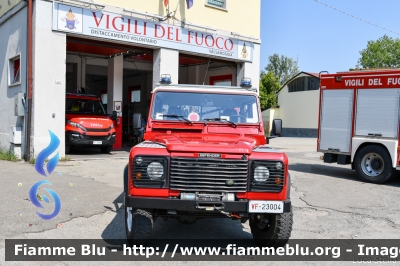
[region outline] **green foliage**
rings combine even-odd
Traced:
[[[269,73],[262,72],[260,76],[260,84],[259,88],[260,92],[260,99],[261,109],[264,110],[273,107],[277,105],[276,93],[279,91],[280,87],[279,77],[275,76],[275,74],[271,71],[267,72]]]
[[[31,164],[35,164],[36,158],[35,157],[31,157],[29,163]]]
[[[58,160],[61,162],[64,162],[71,161],[71,157],[69,156],[65,156],[67,157],[62,157]]]
[[[14,161],[14,162],[18,160],[16,155],[11,151],[7,151],[0,149],[0,160]]]
[[[358,61],[356,68],[391,68],[400,67],[400,39],[394,39],[385,35],[384,36],[375,41],[368,41],[367,47],[360,52],[361,57]]]
[[[277,54],[273,54],[273,55],[269,57],[269,62],[267,66],[266,65],[265,70],[269,72],[271,71],[274,75],[278,77],[281,86],[283,85],[289,80],[297,74],[299,73],[299,69],[296,61],[293,59],[282,55],[280,56]]]
[[[36,160],[36,158],[32,156],[30,159],[29,163],[31,164],[35,164]],[[66,160],[63,156],[60,160],[66,161]],[[48,161],[48,159],[45,159],[46,164]]]

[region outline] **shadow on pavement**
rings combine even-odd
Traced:
[[[116,152],[124,151],[125,152],[129,152],[134,145],[132,144],[124,144],[121,149],[116,150],[112,150],[109,154],[105,154],[101,152],[100,147],[71,147],[71,149],[68,155],[87,155],[102,154],[106,156],[107,155],[111,155]]]
[[[159,217],[154,223],[153,232],[151,239],[165,239],[194,239],[192,240],[201,239],[248,239],[250,240],[254,238],[251,233],[245,231],[245,227],[241,224],[239,220],[232,220],[229,218],[206,218],[200,219],[193,224],[187,225],[181,223],[176,219],[171,218],[167,220]],[[116,214],[112,221],[107,226],[101,235],[104,240],[111,239],[126,239],[125,232],[125,210],[123,205],[124,193],[121,193],[113,202],[113,206],[104,206],[105,208],[114,212],[116,209]],[[118,206],[122,206],[119,209]]]
[[[329,165],[309,164],[289,164],[289,170],[298,172],[315,174],[330,177],[338,178],[342,179],[358,181],[361,183],[366,183],[359,179],[355,171],[350,169],[350,165],[348,169],[346,168],[338,167]],[[400,187],[400,182],[399,173],[392,181],[381,185],[387,185],[391,186]]]

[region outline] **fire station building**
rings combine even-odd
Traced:
[[[152,90],[162,74],[170,74],[172,83],[210,85],[238,85],[243,77],[251,78],[254,87],[258,87],[260,68],[260,0],[250,0],[246,2],[229,0],[150,0],[146,1],[100,0],[96,2],[85,0],[9,0],[0,10],[0,70],[0,149],[12,151],[22,158],[28,159],[34,157],[49,144],[49,130],[60,138],[59,155],[65,157],[65,93],[84,93],[98,96],[106,106],[108,114],[118,111],[118,121],[122,126],[121,138],[129,128],[129,117],[135,112],[147,117]],[[122,110],[116,110],[117,106],[122,106]]]

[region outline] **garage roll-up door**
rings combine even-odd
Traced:
[[[353,90],[349,89],[345,89],[341,90],[324,90],[322,93],[322,105],[320,129],[320,150],[333,150],[347,153],[350,152],[350,144],[352,125],[353,94]]]
[[[355,135],[361,136],[376,135],[381,135],[382,137],[397,138],[398,132],[399,106],[399,89],[359,89],[357,92],[357,103],[356,120]]]

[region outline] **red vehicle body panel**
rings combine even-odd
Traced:
[[[115,135],[115,130],[113,122],[107,115],[101,114],[79,113],[70,113],[66,112],[66,116],[65,131],[67,135],[72,132],[74,133],[78,133],[83,136],[92,137],[101,139],[110,136]],[[68,93],[66,96],[67,99],[73,99],[85,101],[85,100],[96,101],[101,102],[101,99],[95,96],[80,94],[72,94]],[[92,145],[90,141],[84,141],[80,140],[75,143],[68,140],[70,139],[66,139],[67,143],[73,145],[80,145],[80,142],[84,143],[83,146]],[[85,131],[78,127],[73,126],[66,121],[70,121],[79,124],[87,130]],[[113,141],[107,141],[107,145],[113,144]]]
[[[320,150],[321,128],[322,94],[324,90],[334,90],[353,89],[353,99],[352,120],[351,137],[354,137],[355,133],[355,124],[357,91],[359,89],[380,89],[400,88],[400,70],[396,69],[387,69],[385,70],[368,70],[358,71],[340,72],[333,74],[320,74],[320,93],[319,104],[320,108],[318,122],[318,129],[317,150]],[[398,161],[396,165],[400,165]]]
[[[144,140],[164,145],[166,149],[154,148],[131,148],[130,155],[128,177],[132,181],[132,172],[133,158],[138,155],[144,156],[149,155],[153,155],[169,157],[176,157],[199,158],[198,153],[216,153],[221,154],[221,158],[228,159],[240,159],[244,155],[248,156],[248,160],[265,160],[282,161],[285,166],[284,170],[285,174],[284,187],[282,191],[278,192],[251,192],[235,193],[239,199],[256,200],[287,200],[289,182],[288,171],[288,159],[285,153],[279,151],[266,153],[264,152],[252,152],[255,148],[266,144],[261,112],[259,112],[259,122],[256,124],[244,124],[234,127],[228,124],[222,124],[198,122],[194,122],[193,125],[179,121],[155,121],[149,114],[146,126],[146,131],[144,135]],[[166,188],[136,188],[132,182],[128,182],[128,195],[138,197],[162,197],[166,198],[179,196],[180,192]],[[155,94],[153,94],[150,109],[152,111]],[[171,91],[169,88],[165,91]]]

